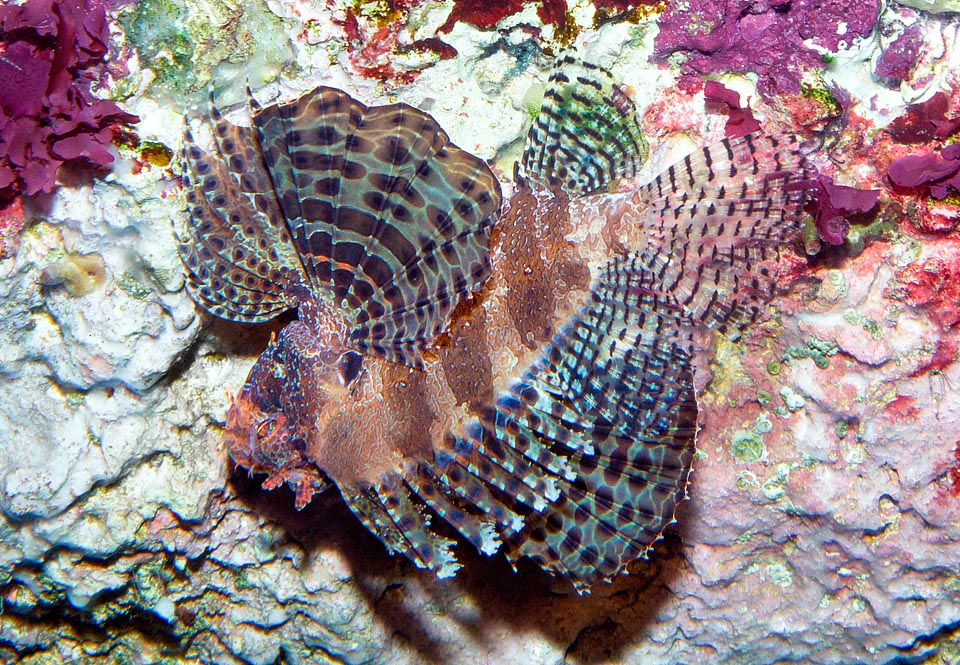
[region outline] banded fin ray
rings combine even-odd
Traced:
[[[512,563],[526,557],[585,592],[594,581],[609,580],[646,552],[672,522],[685,495],[699,428],[690,341],[699,325],[735,330],[754,318],[773,287],[776,269],[768,264],[781,244],[797,236],[810,170],[798,138],[749,136],[702,149],[626,197],[593,197],[572,203],[585,209],[595,200],[629,201],[635,226],[611,259],[595,246],[579,253],[594,280],[584,305],[564,323],[553,304],[543,307],[549,326],[538,340],[550,339],[516,370],[497,366],[486,337],[487,317],[470,319],[490,363],[476,369],[479,392],[457,391],[450,379],[458,363],[443,364],[450,347],[436,346],[437,362],[423,363],[422,350],[448,326],[454,306],[482,284],[489,269],[489,236],[501,195],[483,184],[490,173],[479,159],[461,156],[430,116],[402,105],[367,108],[340,91],[320,88],[293,103],[256,111],[255,122],[270,177],[312,297],[347,313],[350,349],[426,370],[422,373],[368,357],[353,385],[316,353],[305,354],[309,365],[267,360],[266,396],[255,394],[249,411],[280,412],[298,425],[294,435],[278,441],[304,457],[268,455],[254,445],[252,426],[232,427],[233,449],[249,446],[261,470],[282,466],[269,482],[294,484],[307,500],[319,483],[302,465],[309,462],[330,477],[355,515],[391,549],[444,577],[456,570],[451,528],[487,555],[502,549]],[[631,104],[606,71],[563,58],[554,77],[517,172],[537,190],[529,226],[530,237],[547,238],[544,219],[576,198],[602,191],[620,178],[632,176],[647,150]],[[509,304],[500,283],[480,295],[484,312]],[[349,415],[313,439],[321,412]],[[309,374],[332,387],[322,394],[301,390],[304,376]],[[495,255],[499,270],[510,271],[512,252]],[[520,325],[512,310],[489,325]],[[516,380],[494,396],[504,373]],[[584,277],[573,283],[566,295],[587,287]]]
[[[430,516],[423,513],[422,508],[413,502],[408,488],[398,475],[394,474],[384,478],[380,484],[366,491],[341,488],[345,501],[350,509],[370,531],[377,534],[391,552],[405,556],[420,568],[430,568],[441,578],[452,577],[460,567],[452,551],[454,542],[428,530],[430,526]]]
[[[529,383],[535,387],[543,376],[555,375],[566,387],[562,398],[590,425],[586,441],[566,446],[574,451],[567,462],[575,471],[575,478],[556,477],[560,498],[546,510],[527,516],[524,531],[508,535],[512,559],[528,555],[547,569],[570,578],[578,589],[621,571],[625,565],[645,552],[672,520],[677,506],[683,497],[695,447],[697,412],[690,355],[686,349],[687,337],[673,312],[656,312],[650,294],[631,294],[637,303],[626,303],[628,271],[611,266],[593,290],[592,301],[570,326],[559,333],[530,373]]]
[[[581,592],[595,581],[612,576],[648,549],[673,519],[676,506],[684,497],[697,429],[697,414],[689,352],[685,348],[686,336],[674,313],[640,315],[627,300],[629,269],[609,269],[610,281],[596,285],[590,303],[544,348],[538,361],[483,415],[454,433],[432,463],[420,462],[420,473],[436,479],[426,495],[408,480],[410,490],[474,544],[492,547],[488,534],[480,536],[478,524],[493,526],[511,561],[530,556],[544,568],[567,577]],[[577,425],[568,422],[571,413],[577,413]]]
[[[637,121],[633,102],[607,69],[579,60],[568,54],[556,60],[539,112],[528,131],[525,148],[520,165],[520,176],[549,191],[557,188],[570,195],[580,196],[604,190],[621,179],[633,177],[648,155],[648,144]]]
[[[290,286],[301,281],[300,266],[259,153],[256,134],[252,129],[234,125],[225,121],[211,99],[210,106],[215,151],[211,156],[197,145],[189,129],[185,130],[183,147],[180,156],[183,186],[187,193],[187,224],[178,233],[178,248],[187,272],[187,287],[194,299],[215,316],[235,321],[250,322],[265,321],[296,305],[290,297]]]
[[[775,259],[780,248],[798,237],[812,182],[813,169],[806,157],[809,148],[795,135],[765,136],[752,134],[706,146],[672,166],[642,187],[639,194],[647,207],[644,229],[649,243],[630,257],[637,271],[650,278],[647,284],[682,308],[691,322],[734,333],[755,319],[775,288],[779,271]]]
[[[442,519],[456,525],[457,532],[479,551],[489,556],[495,553],[501,545],[494,521],[488,515],[468,513],[451,499],[449,490],[443,487],[440,481],[426,464],[418,464],[416,474],[411,474],[405,481],[410,491],[421,499],[435,513]],[[513,519],[519,519],[516,515]]]

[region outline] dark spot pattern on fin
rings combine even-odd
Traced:
[[[584,264],[562,302],[547,303],[530,288],[532,306],[545,309],[535,329],[518,325],[504,294],[514,288],[502,274],[477,298],[484,315],[450,321],[456,306],[483,285],[490,272],[543,268],[552,232],[567,243],[568,231],[547,228],[573,197],[595,193],[634,173],[648,151],[630,101],[605,70],[563,57],[553,75],[518,172],[529,185],[528,244],[500,240],[491,259],[490,238],[500,205],[500,187],[485,163],[457,148],[429,115],[402,104],[368,108],[337,89],[319,88],[290,103],[254,108],[254,131],[233,127],[211,111],[219,159],[210,159],[187,138],[184,156],[191,215],[182,253],[203,305],[240,320],[255,320],[299,300],[302,320],[290,323],[262,356],[227,419],[234,460],[297,488],[299,507],[331,480],[351,510],[389,549],[446,578],[458,569],[446,524],[485,554],[501,551],[514,563],[525,556],[584,592],[595,582],[611,579],[647,551],[673,521],[687,486],[699,428],[691,352],[694,333],[704,325],[734,334],[757,317],[776,285],[776,252],[797,236],[812,175],[805,148],[795,136],[747,136],[700,149],[632,193],[573,202],[585,209],[604,199],[628,203],[630,214],[596,226],[633,232],[579,247],[570,262]],[[446,376],[469,364],[449,350],[454,341],[488,356],[467,382]],[[309,313],[333,311],[340,319],[321,331]],[[257,444],[250,423],[278,422]],[[524,345],[524,349],[494,348],[503,339]],[[423,349],[449,330],[424,362]],[[610,256],[601,248],[622,241]]]
[[[449,435],[432,460],[422,460],[403,476],[406,493],[452,526],[482,552],[503,551],[512,562],[526,556],[583,591],[622,572],[630,562],[643,556],[673,520],[679,503],[685,498],[699,424],[691,355],[693,330],[703,325],[733,332],[752,321],[771,294],[776,267],[767,263],[797,235],[812,172],[797,138],[748,136],[707,147],[670,168],[639,191],[648,246],[617,256],[599,269],[587,303],[542,349],[538,358],[510,389]],[[415,538],[431,538],[425,512]]]
[[[507,393],[452,435],[433,463],[422,462],[409,487],[433,511],[461,532],[471,543],[488,553],[503,545],[510,560],[529,556],[544,568],[571,581],[581,592],[594,582],[617,575],[630,562],[644,554],[672,520],[685,489],[695,447],[697,412],[688,342],[680,314],[669,308],[658,313],[655,294],[642,289],[629,265],[611,262],[583,310],[541,351],[540,358]]]
[[[633,177],[648,155],[648,144],[637,121],[635,106],[623,89],[606,69],[577,60],[571,54],[559,58],[549,79],[540,110],[528,132],[520,171],[523,178],[548,189],[558,188],[570,195],[585,195],[607,188],[623,178]]]
[[[234,321],[257,322],[268,320],[295,305],[289,298],[289,288],[302,280],[300,265],[278,206],[270,180],[260,157],[259,143],[253,130],[228,123],[210,100],[210,117],[215,151],[210,155],[197,145],[190,130],[186,130],[180,158],[187,203],[186,223],[178,234],[180,256],[186,269],[188,290],[199,304],[216,316]]]
[[[422,365],[420,350],[448,327],[450,315],[458,302],[480,287],[489,275],[489,233],[499,211],[501,199],[499,183],[483,161],[456,147],[432,117],[405,104],[367,107],[340,90],[320,87],[289,103],[264,107],[253,116],[279,202],[314,293],[346,309],[352,324],[350,343],[359,351],[417,367]]]

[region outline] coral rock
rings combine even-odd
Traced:
[[[880,5],[876,0],[861,2],[846,0],[753,3],[746,0],[710,0],[696,3],[670,3],[658,21],[660,31],[655,42],[655,58],[664,59],[674,53],[684,54],[682,68],[687,73],[738,72],[756,72],[760,77],[758,92],[768,97],[784,93],[798,93],[803,72],[822,65],[822,57],[803,43],[808,39],[830,51],[838,50],[855,38],[869,34],[877,22]]]

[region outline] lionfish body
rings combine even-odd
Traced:
[[[512,562],[527,556],[582,591],[621,572],[658,540],[684,496],[698,429],[689,339],[701,326],[736,329],[753,319],[774,287],[776,250],[796,234],[805,194],[806,162],[795,139],[745,137],[706,148],[633,192],[606,193],[617,180],[634,175],[647,150],[631,102],[604,70],[566,58],[555,72],[518,169],[519,188],[501,214],[500,184],[482,161],[454,146],[432,117],[403,104],[368,108],[337,89],[319,88],[292,102],[254,109],[253,128],[236,127],[212,111],[216,155],[207,155],[187,136],[184,154],[189,217],[181,250],[192,295],[212,314],[235,321],[264,321],[291,307],[300,315],[268,344],[227,415],[226,437],[232,459],[250,471],[267,473],[266,489],[289,483],[303,508],[315,493],[335,484],[353,513],[392,550],[445,577],[457,569],[451,540],[438,533],[438,519],[486,554],[503,551]]]

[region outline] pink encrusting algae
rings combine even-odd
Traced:
[[[658,19],[659,33],[655,41],[654,58],[664,61],[674,53],[681,54],[681,69],[687,79],[698,79],[700,75],[721,72],[752,72],[759,77],[757,88],[761,96],[770,97],[785,93],[799,93],[804,72],[823,66],[823,56],[807,42],[832,52],[839,50],[855,38],[868,35],[877,23],[880,5],[878,0],[859,2],[819,2],[815,0],[798,0],[791,2],[753,2],[749,0],[705,0],[697,2],[669,2],[662,16]]]

